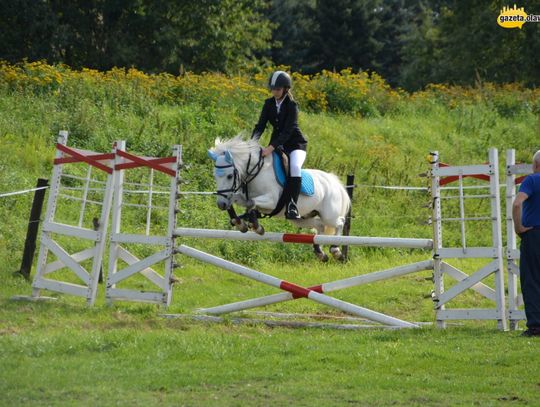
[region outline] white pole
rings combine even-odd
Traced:
[[[309,289],[292,284],[274,277],[220,258],[189,247],[181,244],[177,249],[178,252],[201,261],[223,268],[237,274],[283,290],[289,291],[310,299],[316,302],[341,310],[348,313],[372,320],[383,324],[409,328],[418,327],[418,325],[407,322],[343,301],[321,294]]]
[[[496,303],[498,314],[498,328],[501,330],[507,330],[507,315],[505,299],[504,274],[504,266],[502,249],[501,226],[501,213],[500,200],[499,181],[498,150],[495,148],[489,148],[489,160],[492,172],[490,175],[490,192],[492,196],[491,201],[491,214],[493,218],[492,225],[492,245],[496,252],[497,270],[495,273],[495,281]]]
[[[177,223],[178,201],[180,185],[180,171],[182,167],[182,145],[173,145],[173,155],[176,159],[172,168],[176,175],[171,176],[170,185],[169,207],[168,216],[168,231],[167,236],[170,241],[166,248],[169,256],[165,262],[164,285],[163,289],[165,293],[164,302],[164,306],[169,306],[172,300],[174,270],[175,260],[174,255],[175,237],[174,233]]]
[[[432,249],[433,243],[432,239],[405,238],[373,237],[345,236],[320,235],[300,234],[295,234],[268,232],[263,235],[259,235],[253,232],[249,232],[243,233],[238,231],[210,229],[177,228],[173,234],[177,237],[190,237],[219,239],[249,241],[263,241],[285,243],[316,244],[325,245],[345,245],[371,247],[404,248],[417,249]]]
[[[459,199],[460,219],[461,241],[462,245],[463,253],[467,252],[466,240],[465,227],[465,213],[464,204],[463,181],[463,177],[461,173],[459,176]]]
[[[510,328],[512,330],[516,329],[518,325],[517,321],[513,319],[513,313],[518,309],[517,298],[517,285],[516,262],[513,254],[517,248],[516,237],[513,224],[512,207],[516,194],[515,175],[511,170],[511,166],[515,165],[515,149],[510,149],[506,151],[506,220],[507,234],[507,259],[508,281],[509,310]]]
[[[113,182],[114,194],[112,206],[109,257],[109,264],[106,282],[106,301],[110,306],[113,300],[110,293],[110,290],[115,289],[116,285],[111,282],[111,278],[117,273],[120,245],[115,238],[121,231],[122,206],[124,191],[124,170],[120,170],[116,169],[116,166],[123,163],[124,159],[116,153],[113,162]],[[124,151],[126,147],[126,143],[124,140],[116,141],[116,150]]]
[[[95,246],[95,254],[93,260],[89,286],[89,296],[87,300],[88,305],[94,305],[96,298],[99,275],[103,267],[103,260],[107,239],[106,239],[111,209],[113,203],[114,187],[114,167],[115,159],[110,160],[110,165],[112,168],[112,172],[108,174],[104,193],[103,202],[98,229],[97,228],[98,235]],[[113,144],[112,153],[116,155],[117,143]]]
[[[320,288],[321,292],[325,293],[351,287],[358,286],[417,272],[424,270],[433,270],[433,259],[385,270],[326,283],[316,287],[309,287],[312,289]],[[290,292],[276,294],[267,296],[204,309],[198,309],[199,312],[216,315],[240,311],[287,301],[296,299]]]
[[[55,164],[53,168],[46,211],[43,220],[43,224],[48,223],[52,223],[55,216],[58,197],[60,190],[63,165]],[[47,264],[48,248],[44,241],[46,238],[50,237],[50,232],[41,231],[41,234],[39,256],[38,257],[36,274],[33,281],[32,288],[32,298],[39,298],[41,289],[38,287],[39,283],[43,277]],[[68,137],[68,132],[63,130],[58,133],[57,143],[66,146]],[[54,158],[59,159],[64,157],[64,153],[57,148]]]
[[[443,247],[442,242],[443,237],[442,224],[441,195],[440,176],[436,175],[436,171],[440,168],[438,150],[432,153],[431,171],[432,183],[431,193],[432,195],[432,213],[433,235],[433,260],[434,258],[433,270],[434,288],[433,293],[436,299],[444,292],[444,274],[442,268],[442,260],[440,256],[440,251]],[[446,322],[439,317],[445,310],[445,305],[436,308],[437,327],[442,328],[446,328]]]
[[[86,180],[83,194],[82,201],[81,210],[78,225],[80,227],[82,227],[87,200],[89,186],[91,177],[92,167],[93,166],[89,165],[88,168]]]
[[[152,209],[152,205],[153,185],[154,171],[151,167],[150,172],[149,188],[148,193],[147,211],[146,228],[146,236],[149,236],[150,232],[151,215]]]

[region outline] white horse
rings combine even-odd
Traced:
[[[245,141],[240,135],[228,140],[215,139],[215,148],[208,150],[208,155],[213,159],[215,168],[214,175],[217,186],[217,205],[219,209],[232,211],[232,204],[238,204],[245,207],[252,215],[254,209],[266,215],[273,211],[277,204],[283,189],[276,180],[273,165],[273,155],[261,158],[261,147],[257,141],[251,140]],[[342,234],[345,219],[351,203],[348,195],[343,185],[336,175],[322,171],[313,169],[307,170],[313,178],[314,186],[314,192],[313,196],[299,195],[297,206],[302,219],[290,221],[300,228],[315,228],[318,234],[333,235],[338,236]],[[256,216],[250,216],[250,225],[258,234],[264,234],[264,229],[258,224]],[[319,245],[313,245],[316,256],[323,261],[327,261],[328,257],[322,250]],[[330,251],[335,259],[343,260],[343,256],[338,246],[331,246]],[[243,224],[231,222],[244,231],[248,230]],[[284,209],[275,216],[284,217]]]

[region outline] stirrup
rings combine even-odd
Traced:
[[[301,219],[301,217],[299,214],[298,209],[294,201],[292,201],[287,205],[287,209],[285,214],[285,218],[288,219],[294,220]]]

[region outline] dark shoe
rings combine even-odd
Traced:
[[[524,331],[521,335],[522,336],[527,337],[540,336],[540,328],[534,327],[536,328],[530,328]]]
[[[300,215],[299,214],[298,209],[295,202],[291,200],[287,205],[287,209],[285,215],[286,219],[292,220],[296,220],[301,219]]]

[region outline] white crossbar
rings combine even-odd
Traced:
[[[400,248],[423,249],[432,249],[433,243],[432,239],[405,238],[373,237],[345,236],[316,235],[304,234],[295,234],[268,232],[263,235],[259,235],[253,232],[242,233],[238,231],[210,229],[178,228],[174,232],[175,237],[187,237],[219,239],[249,241],[263,241],[285,243],[316,244],[325,245],[343,245],[373,247]]]
[[[306,288],[295,285],[266,274],[228,261],[184,245],[178,247],[178,252],[201,261],[226,269],[234,273],[295,294],[310,299],[314,301],[343,311],[348,313],[369,319],[383,324],[409,328],[418,327],[418,325],[414,324],[349,303],[336,299]]]
[[[325,283],[317,287],[320,291],[324,293],[366,284],[401,276],[425,270],[433,270],[433,260],[424,261],[380,271],[331,282]],[[254,308],[292,300],[296,298],[289,292],[286,292],[233,303],[210,308],[199,309],[198,312],[217,315]]]

